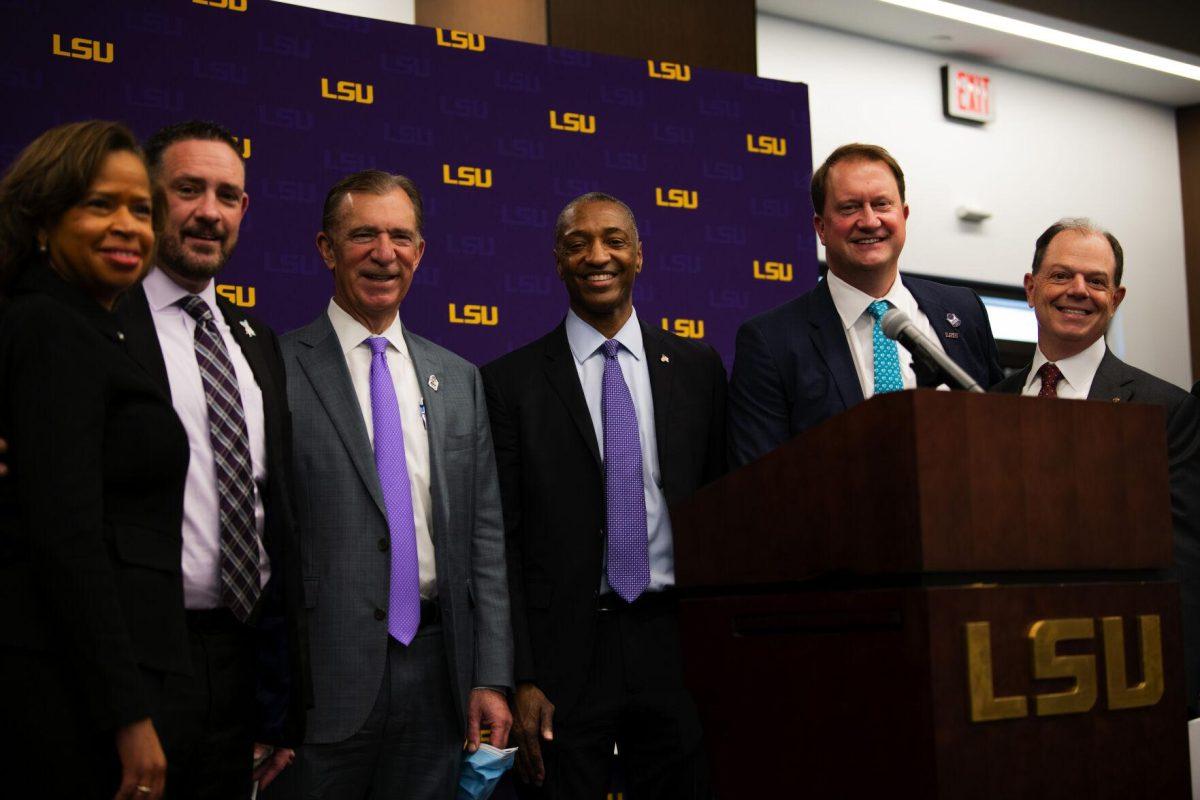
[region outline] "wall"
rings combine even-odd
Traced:
[[[987,68],[996,86],[996,121],[981,129],[950,122],[942,117],[938,70],[945,57],[762,14],[758,18],[759,75],[802,82],[809,84],[813,161],[818,164],[836,145],[855,140],[882,143],[898,158],[906,173],[911,214],[902,270],[1017,285],[1028,268],[1035,237],[1059,216],[1089,216],[1113,230],[1125,248],[1127,296],[1110,337],[1114,350],[1138,366],[1182,386],[1191,386],[1179,165],[1174,110],[1016,72]],[[960,224],[953,213],[960,204],[982,207],[995,215],[980,226]]]

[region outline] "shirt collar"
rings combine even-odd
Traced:
[[[878,299],[888,300],[893,307],[902,311],[911,318],[915,318],[917,307],[915,299],[904,285],[898,273],[896,279],[887,293],[882,298],[876,298],[865,293],[836,276],[832,271],[828,271],[825,277],[836,309],[845,329],[849,330],[866,312],[871,303]]]
[[[603,334],[581,319],[572,309],[568,309],[565,325],[568,344],[577,363],[581,364],[595,353],[606,340]],[[645,357],[643,339],[635,308],[630,317],[614,337],[635,359],[642,361]]]
[[[1079,389],[1091,383],[1106,352],[1105,338],[1101,335],[1096,341],[1079,353],[1055,362],[1065,379],[1072,387]],[[1038,345],[1025,384],[1026,390],[1035,382],[1039,380],[1037,374],[1042,365],[1049,362]]]
[[[183,298],[190,296],[192,292],[176,283],[165,271],[156,266],[149,271],[143,281],[143,287],[151,310],[157,312],[176,304]],[[214,281],[210,280],[202,291],[195,293],[205,301],[216,318],[221,319],[218,307]]]
[[[344,355],[363,344],[365,340],[376,335],[384,337],[394,349],[407,359],[411,360],[406,342],[403,335],[403,329],[398,313],[390,326],[379,334],[374,334],[331,299],[328,305],[327,314]]]

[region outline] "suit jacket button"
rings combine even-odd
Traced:
[[[377,608],[374,613],[375,619],[379,621],[383,621],[387,616],[386,611]]]
[[[389,540],[386,538],[380,538],[378,541],[378,547],[381,552],[387,552],[389,549]]]

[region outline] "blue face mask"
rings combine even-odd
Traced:
[[[504,772],[513,766],[516,748],[500,749],[485,743],[474,753],[464,752],[460,772],[457,800],[486,800],[491,796]]]

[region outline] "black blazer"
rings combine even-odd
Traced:
[[[151,715],[141,670],[186,673],[191,669],[182,597],[180,525],[188,455],[187,437],[165,393],[127,353],[115,318],[84,293],[39,264],[21,274],[0,324],[0,434],[11,442],[11,478],[0,483],[0,647],[45,654],[49,671],[68,667],[75,680],[62,689],[69,697],[82,687],[82,724],[104,732]],[[3,692],[22,692],[21,686],[4,685]]]
[[[1181,587],[1184,631],[1185,669],[1188,706],[1192,716],[1200,715],[1200,400],[1185,390],[1123,362],[1109,350],[1105,354],[1094,377],[1088,396],[1089,400],[1148,403],[1162,406],[1166,413],[1169,477],[1174,537],[1175,572]],[[1019,394],[1028,379],[1031,365],[993,386],[995,392]]]
[[[605,509],[600,451],[564,328],[562,324],[548,335],[483,367],[503,502],[517,682],[535,682],[563,715],[569,711],[586,680],[593,640],[604,545]],[[727,379],[720,358],[711,347],[641,324],[651,385],[663,493],[668,504],[681,500],[725,471],[724,411]]]
[[[260,741],[297,747],[303,741],[305,711],[311,704],[311,681],[308,666],[308,643],[304,619],[298,536],[292,504],[291,418],[287,403],[284,368],[278,340],[273,331],[219,296],[218,304],[262,391],[266,432],[267,486],[264,495],[264,544],[272,565],[272,577],[260,602],[257,626],[259,633],[259,685]],[[169,396],[169,378],[144,288],[139,285],[129,291],[118,310],[126,334],[129,351]],[[243,322],[248,324],[254,335],[248,333]]]
[[[730,462],[734,467],[753,461],[807,429],[864,401],[845,331],[825,280],[806,294],[748,320],[739,328],[729,391]],[[972,290],[901,275],[901,279],[931,323],[948,356],[986,388],[1002,378],[996,345],[981,301]]]

